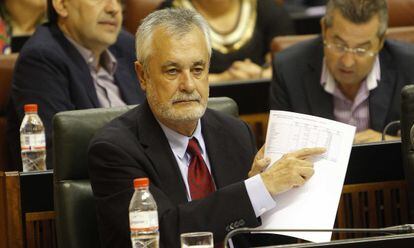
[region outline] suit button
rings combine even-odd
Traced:
[[[240,220],[235,222],[235,226],[234,224],[235,228],[237,228],[242,227],[245,223],[246,222],[242,219]]]
[[[245,223],[244,219],[241,219],[239,222],[239,227],[241,227],[245,225]]]

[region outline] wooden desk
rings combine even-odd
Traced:
[[[8,248],[39,247],[57,247],[54,221],[55,217],[53,205],[53,172],[50,170],[45,172],[32,173],[0,172],[0,247]],[[378,170],[372,173],[372,168],[378,164],[366,164],[364,171],[364,180],[357,179],[361,171],[356,170],[356,175],[352,173],[347,174],[347,180],[355,183],[344,185],[338,209],[335,228],[348,228],[365,227],[369,228],[382,227],[404,224],[408,223],[407,187],[402,175],[396,176],[386,170],[398,170],[395,164],[389,164],[388,169],[382,171],[382,175],[378,175]],[[334,239],[354,238],[361,237],[361,235],[343,233],[334,235]],[[362,165],[348,165],[352,172],[353,167]],[[394,148],[399,146],[396,142]]]
[[[27,173],[19,172],[0,172],[0,247],[8,248],[39,247],[45,248],[52,247],[57,247],[54,220],[55,217],[53,209],[53,170],[42,172]]]

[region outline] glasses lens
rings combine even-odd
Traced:
[[[347,51],[347,49],[344,45],[338,44],[334,44],[334,46],[333,46],[335,51],[339,53],[343,53]]]
[[[346,52],[352,53],[359,57],[371,57],[375,55],[375,53],[373,52],[368,51],[367,49],[361,48],[349,48],[344,45],[340,44],[334,44],[324,41],[324,45],[329,49],[332,50],[337,53],[342,54]]]
[[[357,56],[364,57],[368,55],[368,53],[366,49],[359,48],[355,48],[357,49],[354,49],[354,52]]]

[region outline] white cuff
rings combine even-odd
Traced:
[[[256,216],[257,217],[272,209],[276,206],[276,203],[269,192],[268,191],[265,186],[260,175],[259,174],[257,175],[252,177],[245,180],[245,184],[248,195]]]

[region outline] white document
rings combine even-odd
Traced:
[[[332,229],[333,227],[344,181],[356,127],[350,125],[318,117],[283,111],[270,111],[269,122],[266,139],[265,150],[265,156],[272,158],[272,163],[280,158],[283,154],[307,147],[324,147],[328,150],[322,155],[313,160],[315,173],[303,186],[295,188],[274,197],[276,204],[276,208],[262,215],[262,224],[260,228],[267,229]],[[326,242],[331,240],[331,232],[281,232],[277,234],[292,236],[314,242]]]

